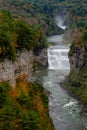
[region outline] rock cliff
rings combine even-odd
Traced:
[[[85,105],[86,105],[86,109],[87,107],[87,46],[85,45],[76,47],[73,45],[72,44],[69,55],[70,63],[71,70],[69,75],[67,79],[67,81],[66,79],[63,86],[67,89],[73,94]]]
[[[48,64],[47,50],[48,49],[42,49],[42,50],[38,55],[34,55],[34,65],[33,63],[34,67],[34,70],[43,69],[47,68]]]
[[[20,75],[24,75],[26,79],[26,80],[31,81],[33,70],[34,72],[34,62],[37,61],[38,61],[39,64],[40,62],[40,66],[47,66],[47,56],[46,49],[43,49],[38,56],[35,56],[33,53],[33,51],[28,51],[25,49],[21,50],[23,51],[17,53],[17,57],[15,62],[9,61],[11,60],[5,59],[5,60],[0,62],[0,82],[8,81],[10,84],[10,85],[14,87],[16,84],[16,80]]]
[[[87,67],[87,46],[82,46],[78,47],[73,47],[73,50],[71,46],[71,48],[69,56],[70,62],[71,71],[72,70],[78,70],[84,68],[82,67]]]

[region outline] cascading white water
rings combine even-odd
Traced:
[[[61,48],[56,48],[52,47],[54,48],[50,47],[48,50],[48,61],[49,69],[55,69],[53,70],[59,69],[57,70],[62,70],[66,69],[66,70],[70,69],[69,61],[68,56],[69,48],[63,48],[65,49]]]
[[[34,81],[36,81],[42,83],[44,87],[50,94],[48,95],[49,97],[49,113],[55,127],[55,130],[86,130],[87,128],[87,112],[86,114],[82,108],[81,110],[82,106],[82,105],[78,103],[78,101],[68,94],[61,86],[61,82],[64,82],[66,75],[67,77],[70,71],[69,61],[68,57],[69,45],[67,45],[63,44],[63,35],[56,35],[48,38],[48,40],[51,44],[52,43],[48,49],[48,59],[49,69],[46,70],[36,71],[36,76],[35,74]],[[53,70],[50,70],[51,69]]]
[[[52,46],[48,48],[48,69],[57,70],[70,70],[69,57],[68,59],[69,46],[67,46],[63,44],[60,42],[61,43],[59,46],[59,42],[57,45],[57,42],[55,46]],[[59,40],[61,39],[58,37],[56,37],[60,39]],[[59,36],[62,37],[64,36]],[[49,41],[51,42],[50,39]],[[62,42],[62,39],[61,40]]]

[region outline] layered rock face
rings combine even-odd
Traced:
[[[77,49],[77,47],[73,49],[73,50],[74,51],[69,53],[73,53],[69,56],[70,62],[71,71],[72,70],[78,70],[84,67],[87,67],[87,46],[81,46],[83,47],[78,47]],[[71,51],[72,51],[72,50],[71,50]]]
[[[37,56],[34,55],[32,51],[28,51],[25,49],[21,50],[23,51],[17,53],[17,57],[15,62],[12,63],[12,61],[6,59],[2,62],[0,62],[0,82],[8,81],[10,84],[10,85],[14,87],[16,84],[16,80],[19,76],[24,75],[26,79],[26,80],[31,81],[32,77],[33,69],[34,63],[33,65],[34,61],[38,61],[39,64],[40,62],[40,66],[47,66],[47,58],[46,49],[43,49],[39,55]]]
[[[17,58],[15,62],[13,64],[12,61],[10,61],[6,59],[2,62],[0,62],[0,82],[9,81],[9,83],[12,85],[10,86],[15,86],[16,84],[16,79],[21,75],[25,75],[29,81],[30,79],[31,81],[31,76],[33,69],[32,65],[33,67],[33,55],[32,51],[28,52],[28,51],[24,49],[25,50],[20,51],[22,52],[17,53]]]
[[[77,47],[73,46],[73,49],[71,46],[69,57],[70,61],[70,65],[71,69],[70,73],[67,79],[66,81],[65,79],[64,85],[67,90],[68,90],[78,98],[84,105],[87,111],[87,46],[85,45],[84,45],[82,46]]]
[[[38,54],[40,55],[34,55],[34,70],[43,69],[47,68],[48,64],[47,50],[48,49],[44,49]]]

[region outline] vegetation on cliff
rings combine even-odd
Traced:
[[[73,35],[73,41],[70,48],[69,56],[72,56],[74,53],[79,51],[80,48],[81,50],[83,46],[86,50],[87,46],[87,25],[85,24],[83,29],[82,30],[78,29],[75,29]],[[79,53],[81,53],[80,51]],[[85,58],[86,58],[86,57],[85,56]]]
[[[76,95],[74,96],[77,96],[80,101],[87,106],[87,25],[85,25],[85,27],[81,30],[83,31],[75,30],[74,35],[73,43],[72,43],[69,54],[70,62],[71,66],[71,70],[69,76],[68,75],[68,80],[64,82],[65,89],[66,88],[72,93]]]
[[[27,1],[23,0],[10,0],[6,1],[2,0],[1,2],[0,0],[0,7],[1,11],[3,9],[7,9],[11,11],[13,17],[16,18],[21,18],[25,20],[25,21],[31,25],[35,25],[41,28],[42,28],[43,32],[44,32],[48,35],[56,34],[60,32],[63,32],[62,29],[61,29],[58,27],[57,26],[55,23],[55,21],[53,17],[54,17],[55,11],[54,9],[56,8],[54,6],[50,8],[51,7],[40,5],[38,4],[38,0],[36,3],[32,1],[29,1],[29,2],[26,0]]]
[[[45,34],[43,34],[40,28],[36,26],[32,26],[25,22],[20,18],[16,19],[13,19],[9,11],[5,10],[1,12],[0,13],[0,58],[4,59],[5,58],[11,59],[13,62],[16,58],[16,55],[17,51],[23,49],[21,48],[25,48],[29,50],[33,50],[33,52],[36,48],[37,50],[38,52],[38,49],[42,49],[48,46],[48,44],[46,40]]]
[[[25,77],[22,75],[17,79],[17,83],[15,88],[12,88],[7,82],[5,83],[0,84],[0,130],[47,130],[54,130],[54,127],[51,120],[49,116],[48,105],[48,99],[46,95],[45,91],[41,85],[37,83],[28,83],[25,81]],[[42,31],[39,26],[33,25],[35,24],[31,25],[30,24],[25,22],[21,17],[17,17],[13,18],[13,17],[9,11],[5,10],[4,10],[0,12],[0,59],[2,60],[6,58],[11,59],[9,60],[15,61],[17,52],[23,50],[21,49],[25,48],[28,50],[33,50],[35,54],[37,51],[37,53],[42,49],[48,47],[48,43],[46,39],[45,35]]]
[[[87,108],[87,69],[85,68],[83,68],[78,71],[71,71],[68,77],[68,78],[64,83],[63,87],[67,89],[71,94],[75,94],[73,95],[78,98],[81,102],[82,103],[85,105],[86,105]]]
[[[64,13],[64,15],[66,11],[68,16],[65,21],[65,23],[66,25],[69,20],[68,25],[69,23],[71,28],[73,24],[73,27],[77,26],[78,27],[81,29],[83,27],[87,20],[86,13],[87,15],[87,1],[85,0],[82,1],[78,0],[51,0],[53,1],[47,0],[15,0],[11,0],[5,1],[7,0],[1,0],[0,3],[0,9],[9,9],[12,13],[13,17],[18,18],[18,17],[22,18],[27,22],[32,25],[37,25],[42,28],[43,32],[44,32],[48,35],[63,33],[63,30],[58,27],[55,23],[55,16],[59,14],[62,15],[60,10],[62,10]]]
[[[48,99],[44,90],[42,86],[43,85],[41,85],[37,83],[28,83],[24,80],[24,76],[22,74],[17,80],[17,84],[15,88],[12,88],[12,87],[7,84],[9,83],[4,83],[0,85],[0,120],[0,130],[54,130],[54,128],[52,124],[51,120],[49,116],[48,105]]]

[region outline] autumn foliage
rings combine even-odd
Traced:
[[[48,99],[45,93],[44,94],[44,90],[42,86],[42,85],[36,83],[32,84],[33,83],[27,83],[23,75],[21,75],[17,80],[17,84],[15,88],[11,88],[8,83],[4,83],[0,85],[0,120],[0,130],[35,130],[54,130],[54,128],[49,117],[48,108]]]
[[[45,34],[43,34],[40,28],[36,26],[32,26],[25,22],[21,19],[20,18],[16,19],[12,18],[12,17],[9,11],[5,10],[0,13],[0,58],[5,59],[3,58],[7,58],[13,61],[17,60],[16,59],[16,57],[17,51],[21,50],[20,51],[24,48],[28,49],[29,50],[34,50],[35,47],[36,49],[36,47],[40,49],[47,47],[47,43],[46,39]]]

